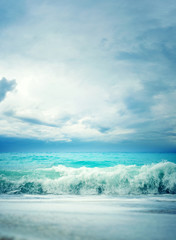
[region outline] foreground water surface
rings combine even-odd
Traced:
[[[157,240],[166,239],[175,240],[176,232],[176,200],[175,196],[162,196],[131,197],[127,196],[119,197],[95,196],[58,196],[48,195],[44,197],[23,195],[10,197],[2,196],[0,200],[0,233],[1,239],[30,240],[34,239],[68,240],[77,239],[108,240],[123,239],[142,240],[153,239]]]

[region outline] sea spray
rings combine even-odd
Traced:
[[[117,165],[113,167],[97,168],[99,167],[90,168],[84,167],[76,168],[68,167],[61,165],[48,168],[39,168],[32,171],[22,170],[0,171],[0,194],[51,194],[62,195],[67,194],[94,195],[98,194],[113,195],[124,195],[133,194],[137,195],[146,194],[176,194],[176,164],[167,161],[155,164],[139,166],[133,165],[125,166],[127,165]]]

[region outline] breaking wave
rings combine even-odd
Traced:
[[[124,165],[118,165],[114,167],[100,168],[88,168],[84,167],[78,168],[73,168],[60,165],[56,167],[42,169],[38,169],[31,171],[0,171],[0,194],[55,194],[60,195],[69,194],[92,195],[100,194],[111,195],[124,195],[133,194],[137,195],[146,194],[176,194],[176,164],[169,162],[161,162],[157,164],[139,166],[133,165],[128,166]]]

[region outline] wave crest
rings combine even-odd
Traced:
[[[176,164],[169,162],[160,162],[162,163],[140,166],[132,165],[128,166],[122,165],[118,165],[114,167],[102,168],[85,168],[87,167],[76,168],[66,167],[62,165],[55,167],[43,169],[38,169],[34,171],[1,171],[0,180],[0,193],[17,194],[80,194],[84,195],[97,194],[115,195],[142,194],[176,194]]]

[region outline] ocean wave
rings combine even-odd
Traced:
[[[131,165],[128,166],[124,165],[118,165],[114,167],[100,168],[97,167],[93,168],[80,167],[82,168],[73,168],[60,165],[56,167],[42,169],[38,169],[31,171],[0,171],[0,194],[61,194],[59,195],[67,194],[93,195],[97,194],[114,195],[124,195],[133,194],[137,195],[146,194],[176,194],[176,164],[169,162],[160,162],[162,163],[141,166]]]

